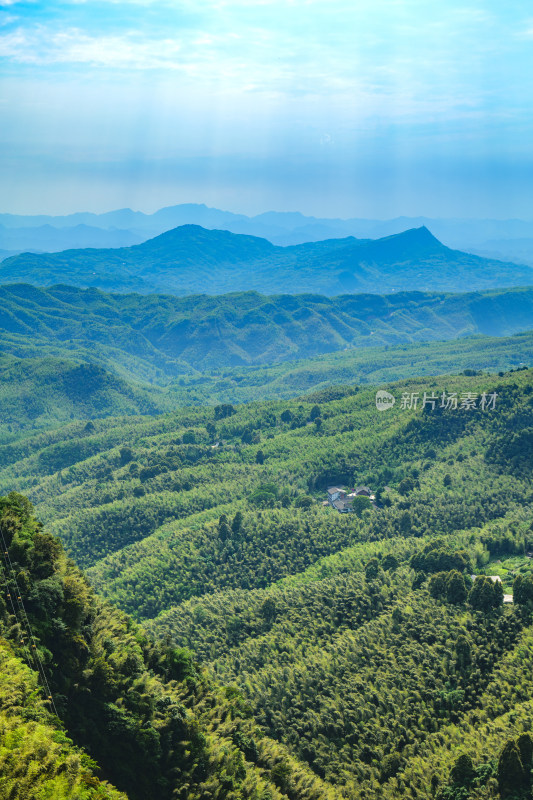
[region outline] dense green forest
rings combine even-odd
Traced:
[[[252,291],[214,297],[202,295],[180,298],[165,295],[107,294],[95,289],[80,289],[63,285],[45,289],[19,284],[0,287],[0,340],[3,351],[17,357],[36,357],[44,354],[71,358],[79,354],[92,355],[120,367],[123,375],[160,383],[185,375],[198,375],[206,370],[255,365],[269,365],[354,348],[451,340],[479,334],[495,337],[531,330],[533,326],[533,292],[530,288],[486,291],[461,294],[406,292],[389,295],[344,295],[333,298],[310,294],[264,296]]]
[[[377,239],[335,238],[283,247],[274,245],[266,239],[219,230],[208,230],[198,225],[182,225],[142,243],[128,247],[75,249],[56,253],[23,253],[9,257],[0,264],[1,283],[27,282],[48,286],[59,283],[95,287],[109,291],[174,294],[180,296],[194,294],[198,285],[208,286],[210,293],[216,295],[253,289],[268,294],[280,292],[299,294],[304,286],[307,292],[331,296],[353,292],[386,293],[413,291],[450,291],[455,292],[490,289],[495,287],[529,285],[533,282],[533,270],[528,266],[493,260],[448,248],[435,238],[425,226]]]
[[[91,420],[119,414],[158,414],[185,406],[248,402],[261,399],[288,399],[309,391],[356,382],[362,384],[396,380],[421,375],[437,375],[468,369],[496,372],[531,363],[533,359],[533,332],[507,337],[467,337],[452,341],[356,349],[262,367],[229,368],[185,375],[171,382],[164,375],[161,386],[154,386],[148,362],[141,366],[142,380],[131,374],[121,378],[122,369],[118,361],[101,354],[97,347],[69,354],[69,360],[56,355],[19,358],[0,352],[0,433],[5,443],[33,431],[73,420]]]
[[[193,298],[121,296],[63,286],[44,289],[21,285],[0,288],[0,436],[4,443],[24,434],[75,420],[93,420],[109,416],[164,413],[187,405],[212,405],[289,398],[332,385],[374,383],[471,369],[496,372],[531,363],[533,352],[533,304],[531,291],[518,289],[461,295],[410,293],[387,296],[324,297],[303,295],[266,297],[251,292],[217,297],[197,296]]]
[[[46,533],[32,515],[31,505],[23,496],[13,493],[0,499],[0,535],[2,542],[0,617],[0,796],[11,800],[81,798],[85,800],[153,800],[207,798],[332,798],[336,792],[288,754],[285,748],[265,738],[253,720],[250,709],[238,692],[220,687],[194,663],[188,651],[155,641],[123,614],[97,598],[78,569],[66,558],[58,540]],[[115,791],[107,778],[127,792]]]
[[[29,761],[35,728],[24,727],[27,718],[38,722],[52,781],[64,774],[56,765],[77,753],[77,781],[114,798],[108,782],[132,798],[397,798],[531,798],[533,634],[532,521],[533,371],[521,368],[498,376],[467,371],[459,376],[409,378],[386,387],[397,400],[389,411],[376,410],[375,388],[353,385],[325,387],[294,399],[189,407],[156,416],[126,416],[80,421],[13,440],[0,447],[0,493],[20,492],[31,500],[44,531],[19,493],[2,500],[9,561],[4,561],[3,633],[7,658],[25,660],[22,623],[8,603],[15,588],[25,605],[60,722],[37,693],[16,709]],[[325,503],[327,486],[368,486],[374,498],[356,497],[353,513],[341,514]],[[56,536],[87,576],[96,593],[62,552]],[[20,680],[36,687],[38,664],[34,675],[21,665]],[[505,572],[505,586],[489,577]],[[502,602],[510,591],[515,603]]]

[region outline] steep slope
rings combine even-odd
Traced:
[[[0,796],[16,800],[26,800],[30,798],[52,798],[56,800],[69,800],[74,797],[86,800],[128,800],[126,796],[95,776],[98,766],[67,737],[57,717],[49,711],[50,706],[40,690],[38,671],[30,668],[23,659],[17,656],[8,642],[4,638],[0,643]]]
[[[349,291],[379,293],[411,290],[464,291],[533,283],[533,270],[529,267],[495,261],[449,249],[443,245],[424,227],[376,240],[336,239],[290,247],[274,246],[265,239],[217,230],[207,230],[196,225],[184,225],[141,244],[126,248],[98,250],[70,250],[55,254],[21,254],[4,260],[0,267],[0,280],[4,283],[26,281],[42,285],[66,282],[72,285],[97,287],[117,291],[161,292],[183,295],[193,294],[205,287],[213,294],[252,289],[263,292],[318,293],[330,296]]]
[[[32,516],[29,502],[16,492],[0,499],[0,536],[2,540],[0,616],[0,738],[0,794],[13,800],[46,800],[202,800],[210,796],[222,800],[285,800],[289,797],[299,800],[336,800],[341,796],[259,732],[238,692],[224,690],[197,669],[187,651],[154,642],[126,616],[98,600],[79,571],[65,557],[58,541],[46,534]],[[92,774],[92,769],[100,770],[128,795],[122,794]],[[62,724],[76,746],[64,735]]]

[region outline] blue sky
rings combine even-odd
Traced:
[[[533,8],[524,1],[392,0],[316,2],[312,0],[101,0],[47,0],[0,0],[0,194],[0,211],[20,213],[65,213],[77,210],[102,211],[125,206],[146,211],[181,202],[197,202],[250,214],[272,209],[300,211],[321,216],[393,217],[401,214],[455,217],[533,217],[533,89]]]

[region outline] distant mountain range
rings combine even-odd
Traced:
[[[68,250],[59,253],[43,254],[24,253],[5,259],[0,266],[1,283],[26,282],[43,286],[65,283],[83,287],[97,287],[108,291],[175,294],[181,296],[201,293],[220,294],[237,291],[252,290],[264,293],[314,293],[329,296],[361,292],[379,294],[403,291],[450,291],[457,292],[533,284],[533,268],[497,261],[449,249],[437,240],[425,226],[376,240],[349,237],[284,247],[277,246],[265,239],[218,230],[208,230],[196,225],[183,225],[140,244],[121,248]]]
[[[107,229],[80,224],[71,227],[59,228],[46,224],[34,227],[10,228],[0,226],[0,246],[7,256],[18,251],[53,252],[71,248],[106,247],[120,247],[139,243],[145,240],[145,236],[141,234],[136,234],[128,230],[112,229]]]
[[[349,236],[376,239],[402,232],[407,229],[425,226],[447,246],[476,253],[484,256],[533,265],[533,221],[517,220],[491,220],[439,219],[424,217],[400,217],[388,220],[315,218],[295,212],[268,212],[252,217],[211,208],[201,204],[183,204],[161,209],[151,215],[126,209],[99,214],[85,212],[62,216],[27,216],[0,214],[0,257],[22,251],[43,252],[58,251],[74,247],[121,247],[139,243],[180,225],[193,224],[209,229],[218,229],[265,238],[276,245],[285,246]]]

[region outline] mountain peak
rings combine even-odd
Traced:
[[[253,236],[232,233],[226,230],[208,229],[196,224],[185,224],[165,232],[131,249],[136,252],[167,259],[176,258],[213,263],[233,263],[261,258],[271,255],[276,249],[274,245],[265,239]]]
[[[431,232],[425,225],[419,227],[408,229],[402,232],[386,238],[390,239],[394,238],[397,239],[404,238],[419,242],[436,243],[442,247],[444,246]]]
[[[379,239],[367,242],[367,246],[384,256],[388,254],[395,257],[401,256],[403,254],[413,257],[418,257],[445,252],[449,249],[439,241],[430,231],[425,225],[417,228],[414,228]]]

